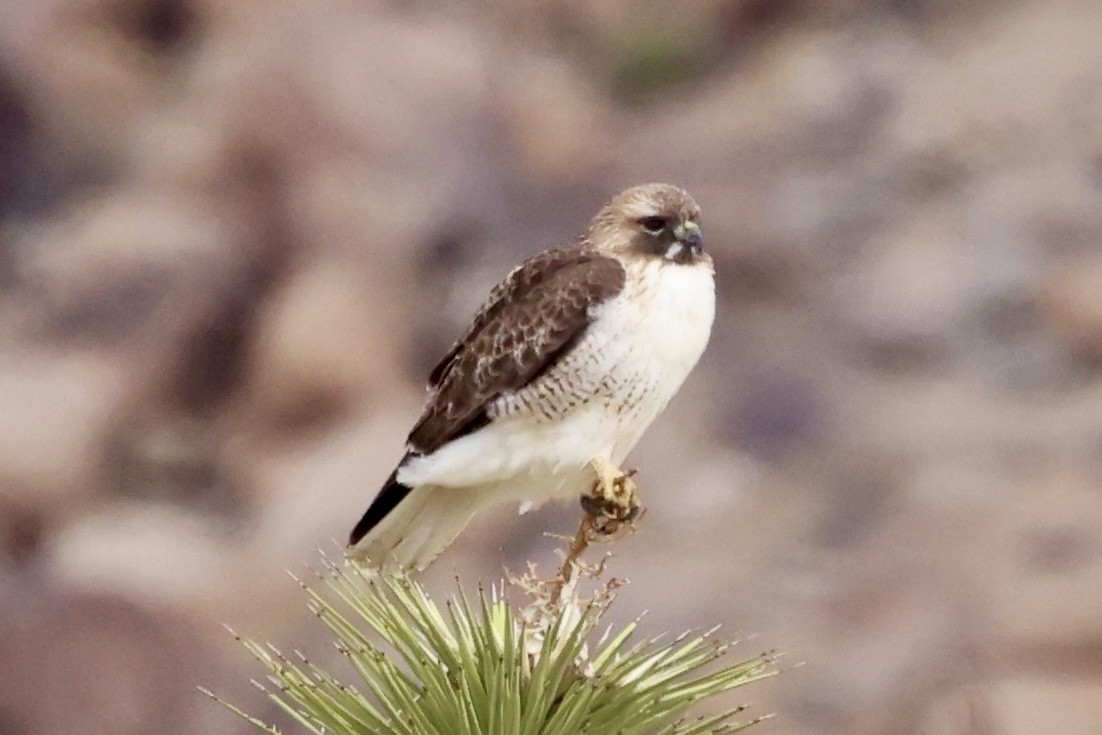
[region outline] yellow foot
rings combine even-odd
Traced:
[[[590,494],[581,496],[582,507],[592,520],[591,526],[595,533],[595,538],[616,536],[624,527],[630,527],[632,521],[638,517],[641,507],[638,501],[636,485],[631,478],[637,472],[632,468],[625,472],[604,458],[595,458],[589,463],[598,478]]]

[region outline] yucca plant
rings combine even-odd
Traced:
[[[505,584],[469,596],[461,589],[441,607],[433,601],[420,584],[403,575],[382,575],[323,559],[321,590],[301,581],[312,611],[335,636],[336,646],[356,674],[356,684],[344,682],[296,651],[292,660],[270,644],[241,641],[268,673],[269,686],[258,685],[307,732],[317,735],[569,735],[580,733],[630,735],[698,735],[736,732],[765,718],[740,721],[741,705],[710,716],[690,718],[688,712],[696,702],[776,673],[771,654],[762,654],[724,666],[712,662],[726,654],[730,645],[715,639],[713,631],[633,642],[638,620],[615,632],[609,627],[598,636],[599,622],[612,602],[618,582],[598,583],[604,566],[585,566],[571,553],[556,577],[541,581],[532,570],[508,581],[525,600],[518,609],[508,603]],[[278,730],[230,704],[226,705],[264,732],[278,735]],[[596,589],[585,597],[580,590],[586,580],[595,580]]]

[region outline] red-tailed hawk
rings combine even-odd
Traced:
[[[494,289],[468,329],[432,371],[426,408],[408,436],[407,452],[351,534],[349,556],[380,567],[423,568],[448,546],[480,508],[503,502],[535,503],[590,494],[611,499],[631,485],[619,466],[695,366],[709,338],[715,309],[713,260],[702,249],[699,207],[686,191],[663,183],[633,187],[613,198],[592,220],[586,235],[571,245],[546,251],[518,266]]]

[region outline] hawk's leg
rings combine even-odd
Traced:
[[[600,534],[606,535],[614,533],[623,525],[631,522],[640,512],[636,486],[631,477],[635,474],[634,470],[624,471],[604,458],[594,458],[589,463],[598,478],[590,494],[581,496],[581,504],[586,513],[594,519],[594,529]]]

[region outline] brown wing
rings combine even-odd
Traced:
[[[431,396],[425,410],[408,437],[411,451],[429,454],[448,441],[480,428],[487,422],[486,405],[503,393],[517,391],[532,381],[580,339],[590,322],[590,308],[620,293],[625,283],[625,272],[617,260],[601,255],[585,244],[548,251],[523,263],[495,288],[466,333],[430,374]]]

